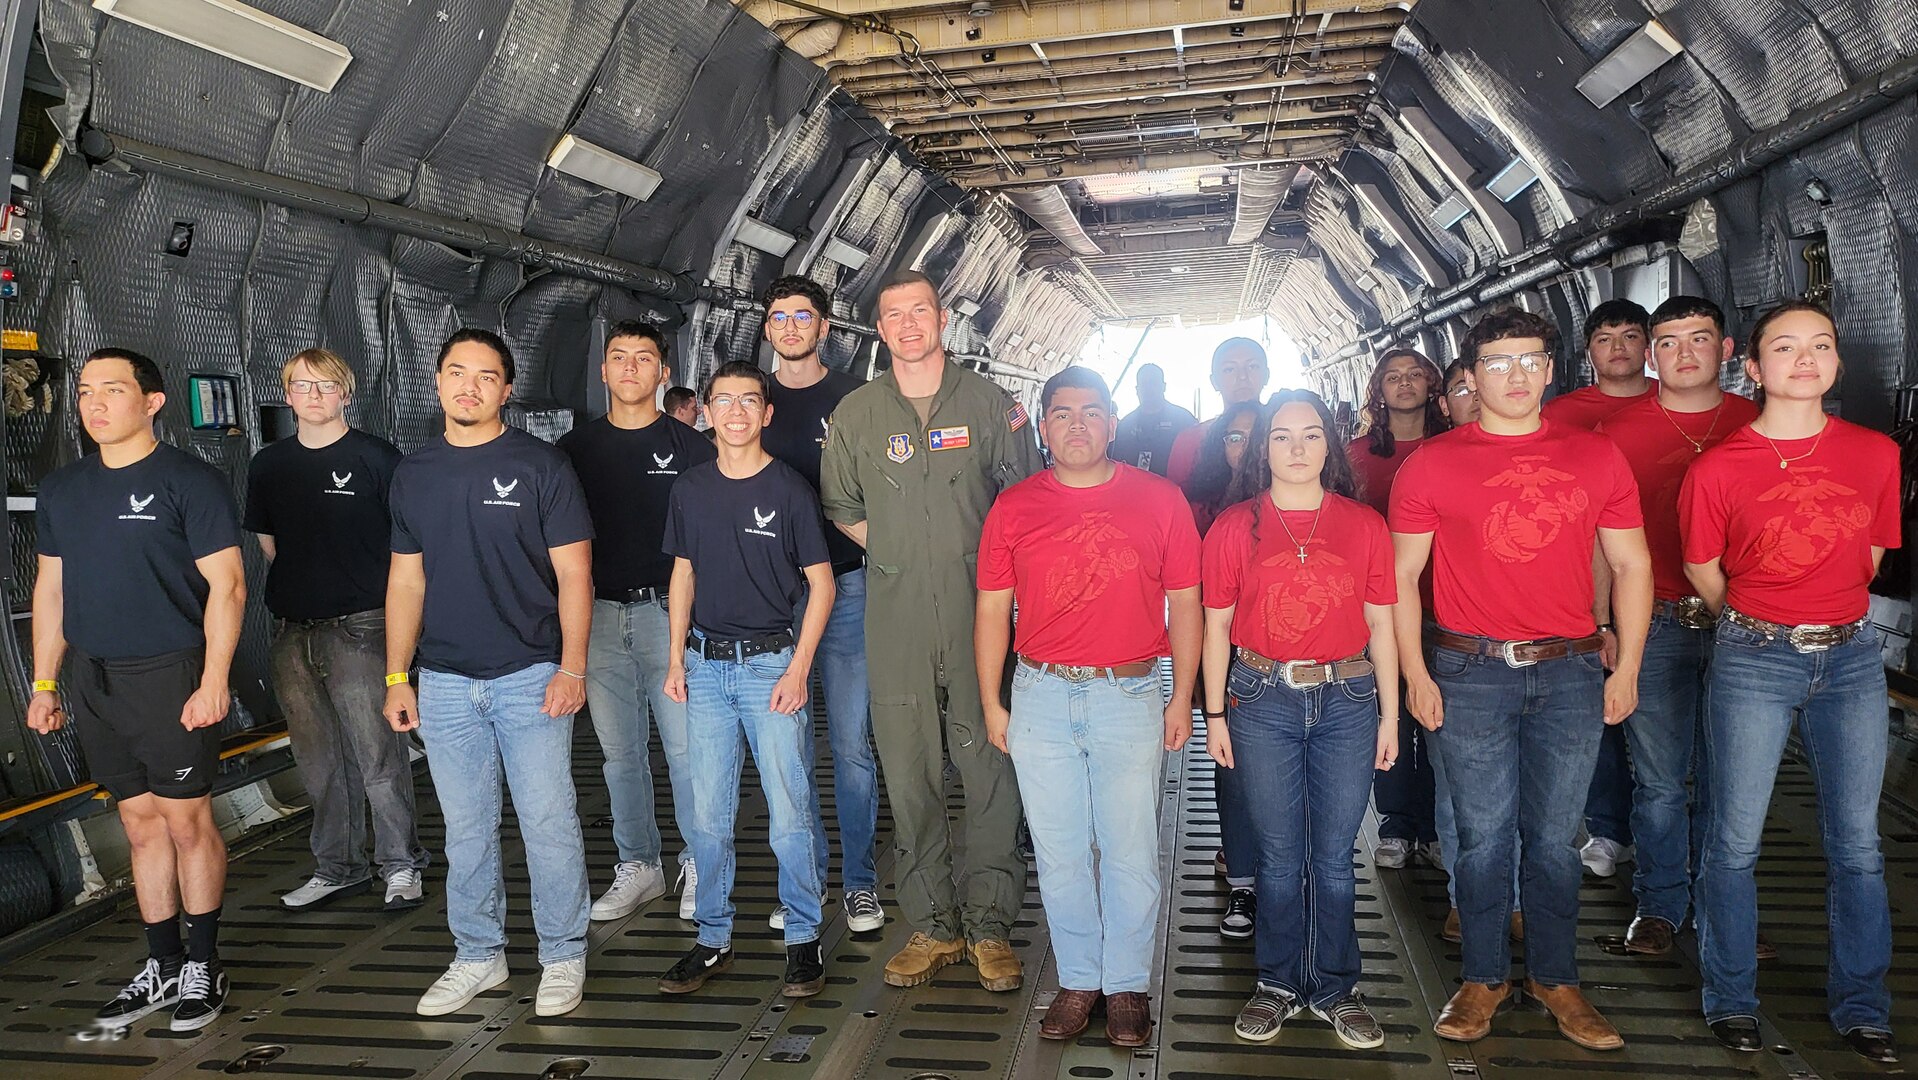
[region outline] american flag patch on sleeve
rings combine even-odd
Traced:
[[[1026,411],[1020,403],[1014,402],[1006,412],[1006,416],[1010,430],[1015,431],[1024,426],[1028,422],[1029,417]]]

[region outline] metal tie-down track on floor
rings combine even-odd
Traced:
[[[428,905],[411,913],[382,913],[377,892],[304,913],[285,912],[276,898],[310,871],[304,829],[290,831],[233,862],[221,950],[233,984],[228,1011],[205,1032],[174,1036],[160,1012],[115,1041],[81,1041],[92,1011],[132,974],[145,950],[131,906],[0,971],[0,1048],[10,1077],[41,1080],[240,1074],[386,1078],[646,1078],[650,1080],[806,1080],[810,1078],[1212,1080],[1242,1077],[1495,1077],[1534,1080],[1581,1075],[1856,1079],[1896,1074],[1851,1056],[1823,1019],[1824,883],[1810,776],[1794,762],[1783,769],[1759,873],[1764,924],[1783,955],[1760,970],[1771,1051],[1741,1056],[1719,1048],[1699,1016],[1693,938],[1668,959],[1612,955],[1596,939],[1620,933],[1631,914],[1629,880],[1587,881],[1581,917],[1581,967],[1588,992],[1628,1039],[1623,1053],[1587,1053],[1559,1037],[1546,1016],[1523,1009],[1498,1020],[1493,1037],[1468,1047],[1437,1040],[1429,1027],[1458,979],[1458,950],[1437,937],[1446,907],[1443,876],[1427,867],[1376,873],[1368,862],[1372,823],[1358,848],[1358,918],[1366,975],[1361,988],[1388,1032],[1383,1050],[1348,1051],[1309,1013],[1289,1023],[1278,1042],[1258,1046],[1234,1039],[1230,1025],[1254,977],[1251,947],[1215,933],[1227,890],[1211,868],[1218,835],[1210,764],[1195,742],[1167,768],[1161,848],[1168,884],[1153,997],[1159,1022],[1152,1045],[1129,1053],[1106,1044],[1099,1017],[1080,1040],[1061,1044],[1037,1038],[1038,1017],[1057,988],[1035,876],[1013,938],[1029,974],[1023,991],[996,995],[979,988],[971,966],[957,964],[909,992],[885,986],[880,968],[908,934],[886,887],[889,924],[878,934],[847,934],[836,886],[825,929],[828,987],[819,997],[793,1003],[779,997],[784,947],[763,919],[776,902],[776,874],[755,774],[748,768],[742,805],[734,969],[688,997],[659,994],[656,977],[694,941],[670,893],[621,922],[592,925],[585,1004],[567,1017],[535,1018],[530,996],[537,978],[524,863],[513,829],[507,829],[511,981],[458,1014],[428,1020],[412,1013],[415,999],[451,959],[438,864],[427,871]],[[1896,936],[1892,987],[1901,1032],[1916,1039],[1918,916],[1908,905],[1918,874],[1918,835],[1893,798],[1883,818]],[[596,893],[605,886],[615,857],[591,726],[578,724],[575,769]],[[435,802],[423,791],[422,840],[437,853],[443,832]],[[655,786],[669,853],[678,849],[663,775]],[[1887,790],[1911,790],[1918,770],[1896,760]],[[829,823],[833,807],[822,726],[820,772]]]

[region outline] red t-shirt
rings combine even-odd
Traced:
[[[1328,662],[1344,659],[1366,648],[1371,635],[1364,618],[1363,604],[1389,605],[1397,601],[1392,546],[1383,517],[1362,503],[1327,493],[1319,511],[1286,511],[1281,515],[1265,494],[1227,508],[1217,519],[1204,544],[1205,566],[1204,605],[1213,608],[1235,607],[1230,636],[1232,643],[1274,660]],[[1305,543],[1307,558],[1301,562],[1295,539]]]
[[[1546,419],[1538,431],[1522,436],[1493,436],[1474,423],[1421,447],[1402,467],[1394,485],[1389,516],[1393,533],[1433,534],[1434,615],[1447,630],[1502,640],[1587,636],[1594,632],[1592,559],[1598,528],[1629,529],[1642,526],[1637,487],[1624,457],[1608,438]]]
[[[1611,439],[1625,456],[1638,485],[1654,576],[1655,597],[1674,601],[1695,593],[1685,577],[1677,506],[1679,489],[1688,470],[1700,454],[1699,445],[1709,450],[1758,416],[1757,406],[1746,398],[1726,393],[1717,409],[1684,414],[1663,409],[1655,397],[1620,410],[1597,427],[1597,432]]]
[[[1197,465],[1204,438],[1217,418],[1199,423],[1180,432],[1176,437],[1168,454],[1166,478],[1176,485],[1183,486]]]
[[[1868,613],[1873,547],[1896,548],[1901,545],[1899,449],[1886,435],[1831,417],[1821,439],[1767,441],[1747,424],[1693,464],[1679,493],[1679,509],[1685,562],[1702,564],[1718,558],[1729,580],[1727,604],[1748,616],[1783,624],[1844,624]],[[1779,458],[1791,459],[1810,454],[1780,469]]]
[[[1200,584],[1200,543],[1187,502],[1177,486],[1147,471],[1117,463],[1112,480],[1093,488],[1069,488],[1046,469],[1000,494],[985,520],[978,556],[977,587],[988,592],[1013,588],[1017,606],[1016,649],[1037,662],[1071,665],[1117,666],[1170,653],[1165,593]]]
[[[1373,453],[1369,434],[1354,437],[1346,446],[1347,457],[1361,481],[1361,494],[1365,502],[1382,516],[1388,512],[1391,487],[1398,471],[1410,454],[1427,440],[1421,439],[1394,439],[1394,454],[1390,457],[1381,457]]]
[[[1627,407],[1656,398],[1658,387],[1657,380],[1648,380],[1648,389],[1641,394],[1624,397],[1607,396],[1597,385],[1585,387],[1557,397],[1545,403],[1542,414],[1546,418],[1559,423],[1578,427],[1590,431],[1610,417]]]

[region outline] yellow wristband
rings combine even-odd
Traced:
[[[58,685],[57,681],[51,680],[36,680],[33,684],[33,689],[35,693],[42,692],[52,692],[57,693],[58,689]]]
[[[387,674],[385,677],[385,685],[389,687],[396,685],[408,683],[410,681],[409,674],[404,671]]]

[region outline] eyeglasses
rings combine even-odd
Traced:
[[[749,412],[760,412],[765,406],[767,400],[760,394],[743,394],[741,395],[721,395],[711,398],[707,404],[709,412],[724,411],[736,405]]]
[[[800,311],[791,313],[781,312],[773,312],[768,315],[768,320],[771,325],[777,328],[784,327],[789,321],[798,328],[803,329],[810,327],[817,317],[812,311]]]
[[[1233,431],[1227,433],[1223,436],[1224,442],[1230,445],[1238,445],[1244,443],[1248,440],[1249,436],[1243,432]]]
[[[307,395],[317,389],[322,396],[333,396],[342,392],[343,387],[340,382],[332,380],[310,380],[300,379],[290,381],[287,385],[291,393],[295,395]]]
[[[1462,382],[1447,392],[1448,396],[1457,397],[1470,396],[1473,392],[1471,388],[1468,384]]]
[[[1549,359],[1550,354],[1542,351],[1519,354],[1496,354],[1479,356],[1478,362],[1487,374],[1498,376],[1509,374],[1515,363],[1527,373],[1538,373],[1543,369]]]

